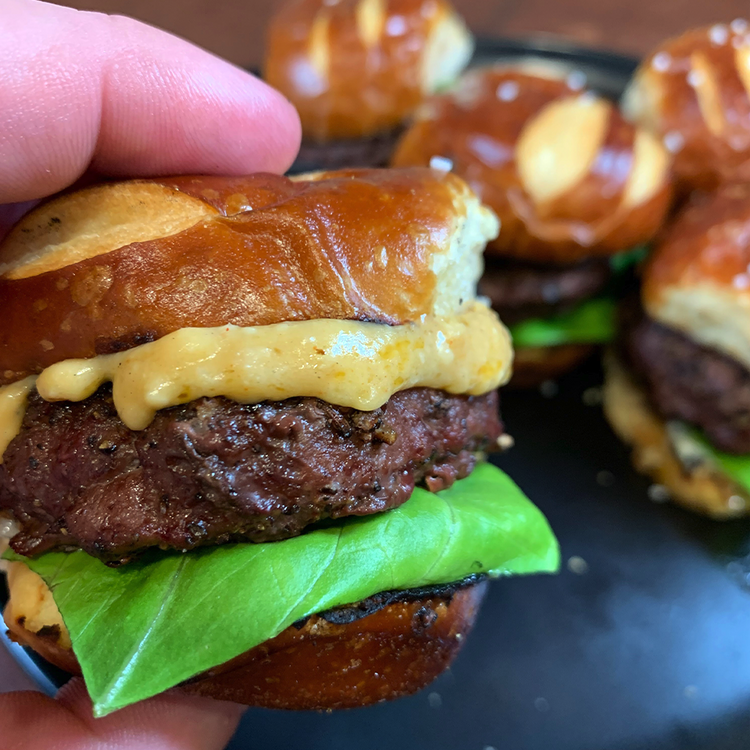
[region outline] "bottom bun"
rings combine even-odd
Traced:
[[[513,369],[513,375],[508,387],[523,388],[535,387],[547,380],[555,380],[567,372],[575,368],[591,355],[595,347],[587,344],[567,344],[558,346],[546,347],[522,347],[515,350]]]
[[[344,624],[330,622],[322,616],[313,616],[298,630],[294,627],[232,661],[200,676],[185,686],[191,692],[224,700],[271,708],[317,710],[352,708],[389,700],[414,693],[426,686],[449,666],[473,625],[486,589],[486,582],[455,591],[449,598],[434,596],[390,604],[369,615]]]
[[[603,404],[605,415],[618,437],[632,447],[631,459],[636,470],[648,476],[668,490],[671,500],[694,511],[718,519],[727,519],[747,515],[750,504],[748,492],[729,477],[709,464],[702,463],[688,469],[680,462],[675,453],[664,421],[651,408],[646,394],[612,352],[607,352],[604,359],[605,377]]]
[[[324,710],[359,707],[408,695],[422,689],[450,665],[475,622],[487,585],[484,580],[425,589],[384,593],[356,604],[312,616],[289,627],[277,636],[230,661],[184,683],[183,688],[194,694],[260,707],[299,710]],[[80,674],[80,668],[72,651],[65,647],[67,636],[51,616],[49,624],[42,624],[37,612],[25,615],[17,600],[30,599],[41,579],[21,564],[22,570],[11,571],[9,578],[11,598],[4,614],[12,639],[33,649],[51,663],[73,674]],[[36,633],[26,627],[31,622],[35,623]]]

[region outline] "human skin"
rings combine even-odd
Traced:
[[[75,184],[108,177],[120,178],[193,173],[234,175],[261,171],[284,172],[292,162],[300,144],[300,122],[292,106],[279,94],[244,71],[180,39],[127,18],[77,11],[31,0],[0,0],[0,237],[31,206],[43,198]],[[174,690],[96,721],[92,716],[91,704],[81,680],[75,678],[53,700],[35,691],[0,694],[0,745],[3,750],[218,750],[225,746],[235,729],[243,708],[232,704],[188,696]]]
[[[235,730],[243,709],[235,704],[188,696],[176,690],[124,709],[102,719],[93,719],[91,711],[91,704],[82,681],[76,678],[59,691],[55,699],[33,692],[17,692],[0,696],[0,722],[3,750],[219,750],[227,744]]]
[[[68,187],[87,175],[129,177],[192,173],[239,174],[261,171],[283,172],[291,164],[299,146],[301,124],[292,106],[278,93],[244,71],[176,37],[128,18],[79,11],[30,0],[0,0],[0,207],[0,222],[7,227],[26,207],[7,205],[37,200]]]

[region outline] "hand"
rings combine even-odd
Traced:
[[[0,0],[0,165],[0,235],[34,203],[79,181],[102,176],[129,177],[193,173],[238,174],[260,171],[283,171],[291,164],[300,142],[300,123],[292,106],[279,94],[245,72],[181,40],[130,19],[76,11],[31,0]],[[105,747],[114,750],[218,750],[228,742],[240,717],[240,706],[187,696],[175,690],[97,721],[92,718],[91,705],[82,682],[76,679],[63,688],[55,701],[33,691],[0,696],[0,734],[3,750],[92,750]]]
[[[229,742],[244,708],[234,704],[189,696],[174,690],[122,710],[102,719],[93,719],[91,711],[91,704],[82,681],[75,679],[60,690],[55,700],[34,692],[12,693],[0,696],[0,722],[3,750],[137,750],[220,750]]]
[[[4,205],[38,200],[68,187],[86,175],[129,177],[198,173],[243,174],[259,171],[284,171],[290,166],[300,143],[300,123],[294,108],[278,93],[244,71],[180,39],[130,19],[77,11],[31,0],[2,0],[0,37],[0,233],[29,206]]]

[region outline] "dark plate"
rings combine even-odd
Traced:
[[[750,551],[748,522],[715,523],[648,500],[648,482],[630,470],[626,449],[612,436],[597,405],[588,405],[602,376],[595,362],[560,381],[558,394],[546,398],[537,392],[503,394],[503,415],[518,445],[499,461],[547,515],[561,542],[564,566],[559,576],[494,581],[475,631],[452,669],[421,694],[391,704],[330,715],[249,710],[230,749],[299,750],[621,750],[745,750],[750,744],[750,596],[745,555]],[[531,42],[482,42],[477,53],[478,62],[546,58],[584,72],[592,86],[616,98],[636,64],[632,59],[535,40]],[[50,670],[45,673],[56,683],[60,675]]]

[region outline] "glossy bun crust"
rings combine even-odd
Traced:
[[[253,326],[287,321],[326,318],[382,322],[395,325],[417,320],[422,314],[449,314],[474,297],[484,243],[498,232],[497,220],[458,177],[428,169],[404,170],[355,170],[311,175],[294,180],[266,173],[244,177],[182,177],[106,184],[56,198],[24,217],[0,246],[0,297],[3,301],[3,325],[0,329],[0,384],[10,383],[64,359],[85,358],[129,348],[186,327]]]
[[[375,602],[375,611],[362,617],[356,605],[319,616],[313,616],[244,654],[185,683],[183,687],[192,693],[254,706],[299,710],[321,710],[360,707],[414,693],[427,685],[449,666],[473,626],[486,589],[486,581],[462,588],[398,600],[379,606],[376,597],[363,603]],[[61,644],[60,627],[52,625],[35,632],[27,628],[21,615],[9,606],[4,614],[13,640],[29,646],[50,662],[73,674],[80,674],[80,669],[72,651]]]
[[[404,134],[391,162],[394,166],[427,165],[436,155],[452,160],[454,172],[464,178],[501,219],[502,233],[487,249],[501,255],[538,262],[571,263],[587,257],[609,255],[649,240],[661,225],[671,200],[669,156],[656,137],[627,123],[612,103],[579,90],[575,77],[561,78],[553,71],[546,75],[515,68],[499,67],[470,71],[451,93],[432,98],[421,109],[413,126]]]
[[[711,195],[696,194],[685,208],[667,228],[651,254],[643,272],[643,299],[645,309],[653,319],[686,334],[699,343],[725,353],[750,369],[750,185],[727,185]]]
[[[678,459],[672,447],[664,421],[653,411],[644,392],[615,356],[610,351],[605,358],[605,378],[603,404],[605,416],[616,434],[632,449],[631,458],[634,468],[666,488],[672,501],[694,511],[720,520],[746,515],[750,509],[750,497],[746,491],[727,476],[702,463],[687,470]]]
[[[674,156],[674,171],[685,188],[713,189],[723,181],[750,181],[750,28],[745,20],[737,20],[728,25],[720,24],[691,31],[665,42],[643,61],[624,97],[623,105],[628,118],[656,132]]]
[[[269,29],[264,75],[268,82],[287,96],[300,113],[305,139],[320,142],[369,136],[398,128],[427,94],[452,81],[468,63],[473,51],[472,37],[461,19],[446,0],[340,0],[334,3],[323,0],[293,0],[284,5],[272,19]]]

